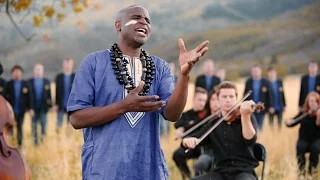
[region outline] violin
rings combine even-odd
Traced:
[[[239,107],[233,111],[227,118],[226,116],[227,122],[228,124],[229,122],[229,124],[233,122],[237,119],[240,119],[241,115],[240,111],[240,107]],[[252,105],[252,107],[254,110],[255,111],[260,112],[264,110],[265,109],[264,104],[265,103],[260,102],[256,103],[258,104]]]
[[[14,123],[14,114],[11,106],[0,94],[0,179],[3,180],[30,180],[30,170],[23,156],[19,151],[18,149],[11,146],[9,144],[7,140],[9,128],[13,127]]]

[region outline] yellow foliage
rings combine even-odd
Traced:
[[[44,12],[46,17],[51,18],[55,13],[55,9],[51,6],[44,6],[43,9]]]
[[[62,1],[60,4],[61,7],[64,8],[66,7],[66,5],[65,1]]]
[[[4,0],[0,0],[0,3],[4,3],[6,1]]]
[[[86,8],[88,8],[89,4],[88,0],[84,0],[83,2],[83,6]]]
[[[16,12],[20,12],[21,10],[25,10],[29,8],[32,2],[32,0],[21,0],[17,1],[14,5],[14,7]]]
[[[76,5],[79,3],[79,0],[71,0],[71,4],[72,3]]]
[[[74,10],[75,13],[79,13],[83,11],[83,8],[79,6],[75,6],[73,10]]]
[[[33,16],[33,23],[34,21],[33,26],[38,27],[42,24],[44,20],[43,21],[43,16],[41,15],[37,15]]]
[[[100,10],[100,4],[96,2],[93,4],[93,5],[96,10]]]
[[[58,22],[60,22],[65,18],[65,14],[59,13],[57,13],[57,18]]]

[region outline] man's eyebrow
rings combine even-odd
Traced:
[[[129,17],[137,17],[141,18],[142,17],[150,21],[150,18],[139,14],[134,14]]]

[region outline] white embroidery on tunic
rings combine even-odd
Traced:
[[[123,57],[129,61],[129,62],[127,65],[128,71],[130,75],[133,79],[133,81],[136,87],[138,86],[141,81],[142,71],[142,65],[140,59],[136,57],[132,60],[131,59],[129,56],[124,55]],[[125,117],[132,128],[134,128],[138,122],[142,119],[145,114],[145,112],[127,112],[126,114],[125,112]],[[124,98],[128,95],[127,91],[123,85],[124,90],[123,97]],[[131,66],[132,65],[134,66]]]

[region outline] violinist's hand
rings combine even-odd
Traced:
[[[205,41],[199,45],[199,46],[192,50],[188,51],[187,51],[185,47],[184,42],[180,37],[178,40],[178,41],[180,52],[179,59],[179,63],[181,70],[181,74],[184,75],[189,75],[189,73],[194,65],[194,64],[198,62],[200,57],[201,57],[208,51],[208,47],[207,46],[209,42],[210,41]]]
[[[180,128],[176,129],[175,134],[176,138],[181,138],[184,132],[184,128],[182,127],[178,127]]]
[[[241,116],[247,116],[251,115],[254,111],[255,110],[253,106],[255,105],[254,101],[252,100],[248,101],[246,101],[242,102],[241,106],[240,107],[240,112]]]
[[[285,123],[287,126],[291,126],[289,125],[293,124],[293,119],[287,119],[286,121],[285,119]]]
[[[144,83],[142,80],[139,85],[137,87],[130,91],[130,92],[122,101],[125,112],[152,112],[160,109],[161,107],[166,105],[166,103],[165,101],[161,101],[147,102],[151,100],[155,100],[159,99],[159,96],[155,95],[149,96],[140,96],[138,95],[141,90],[143,89]]]
[[[199,143],[199,139],[194,137],[187,137],[189,138],[184,138],[182,142],[182,145],[186,148],[190,149],[194,149],[198,144]]]

